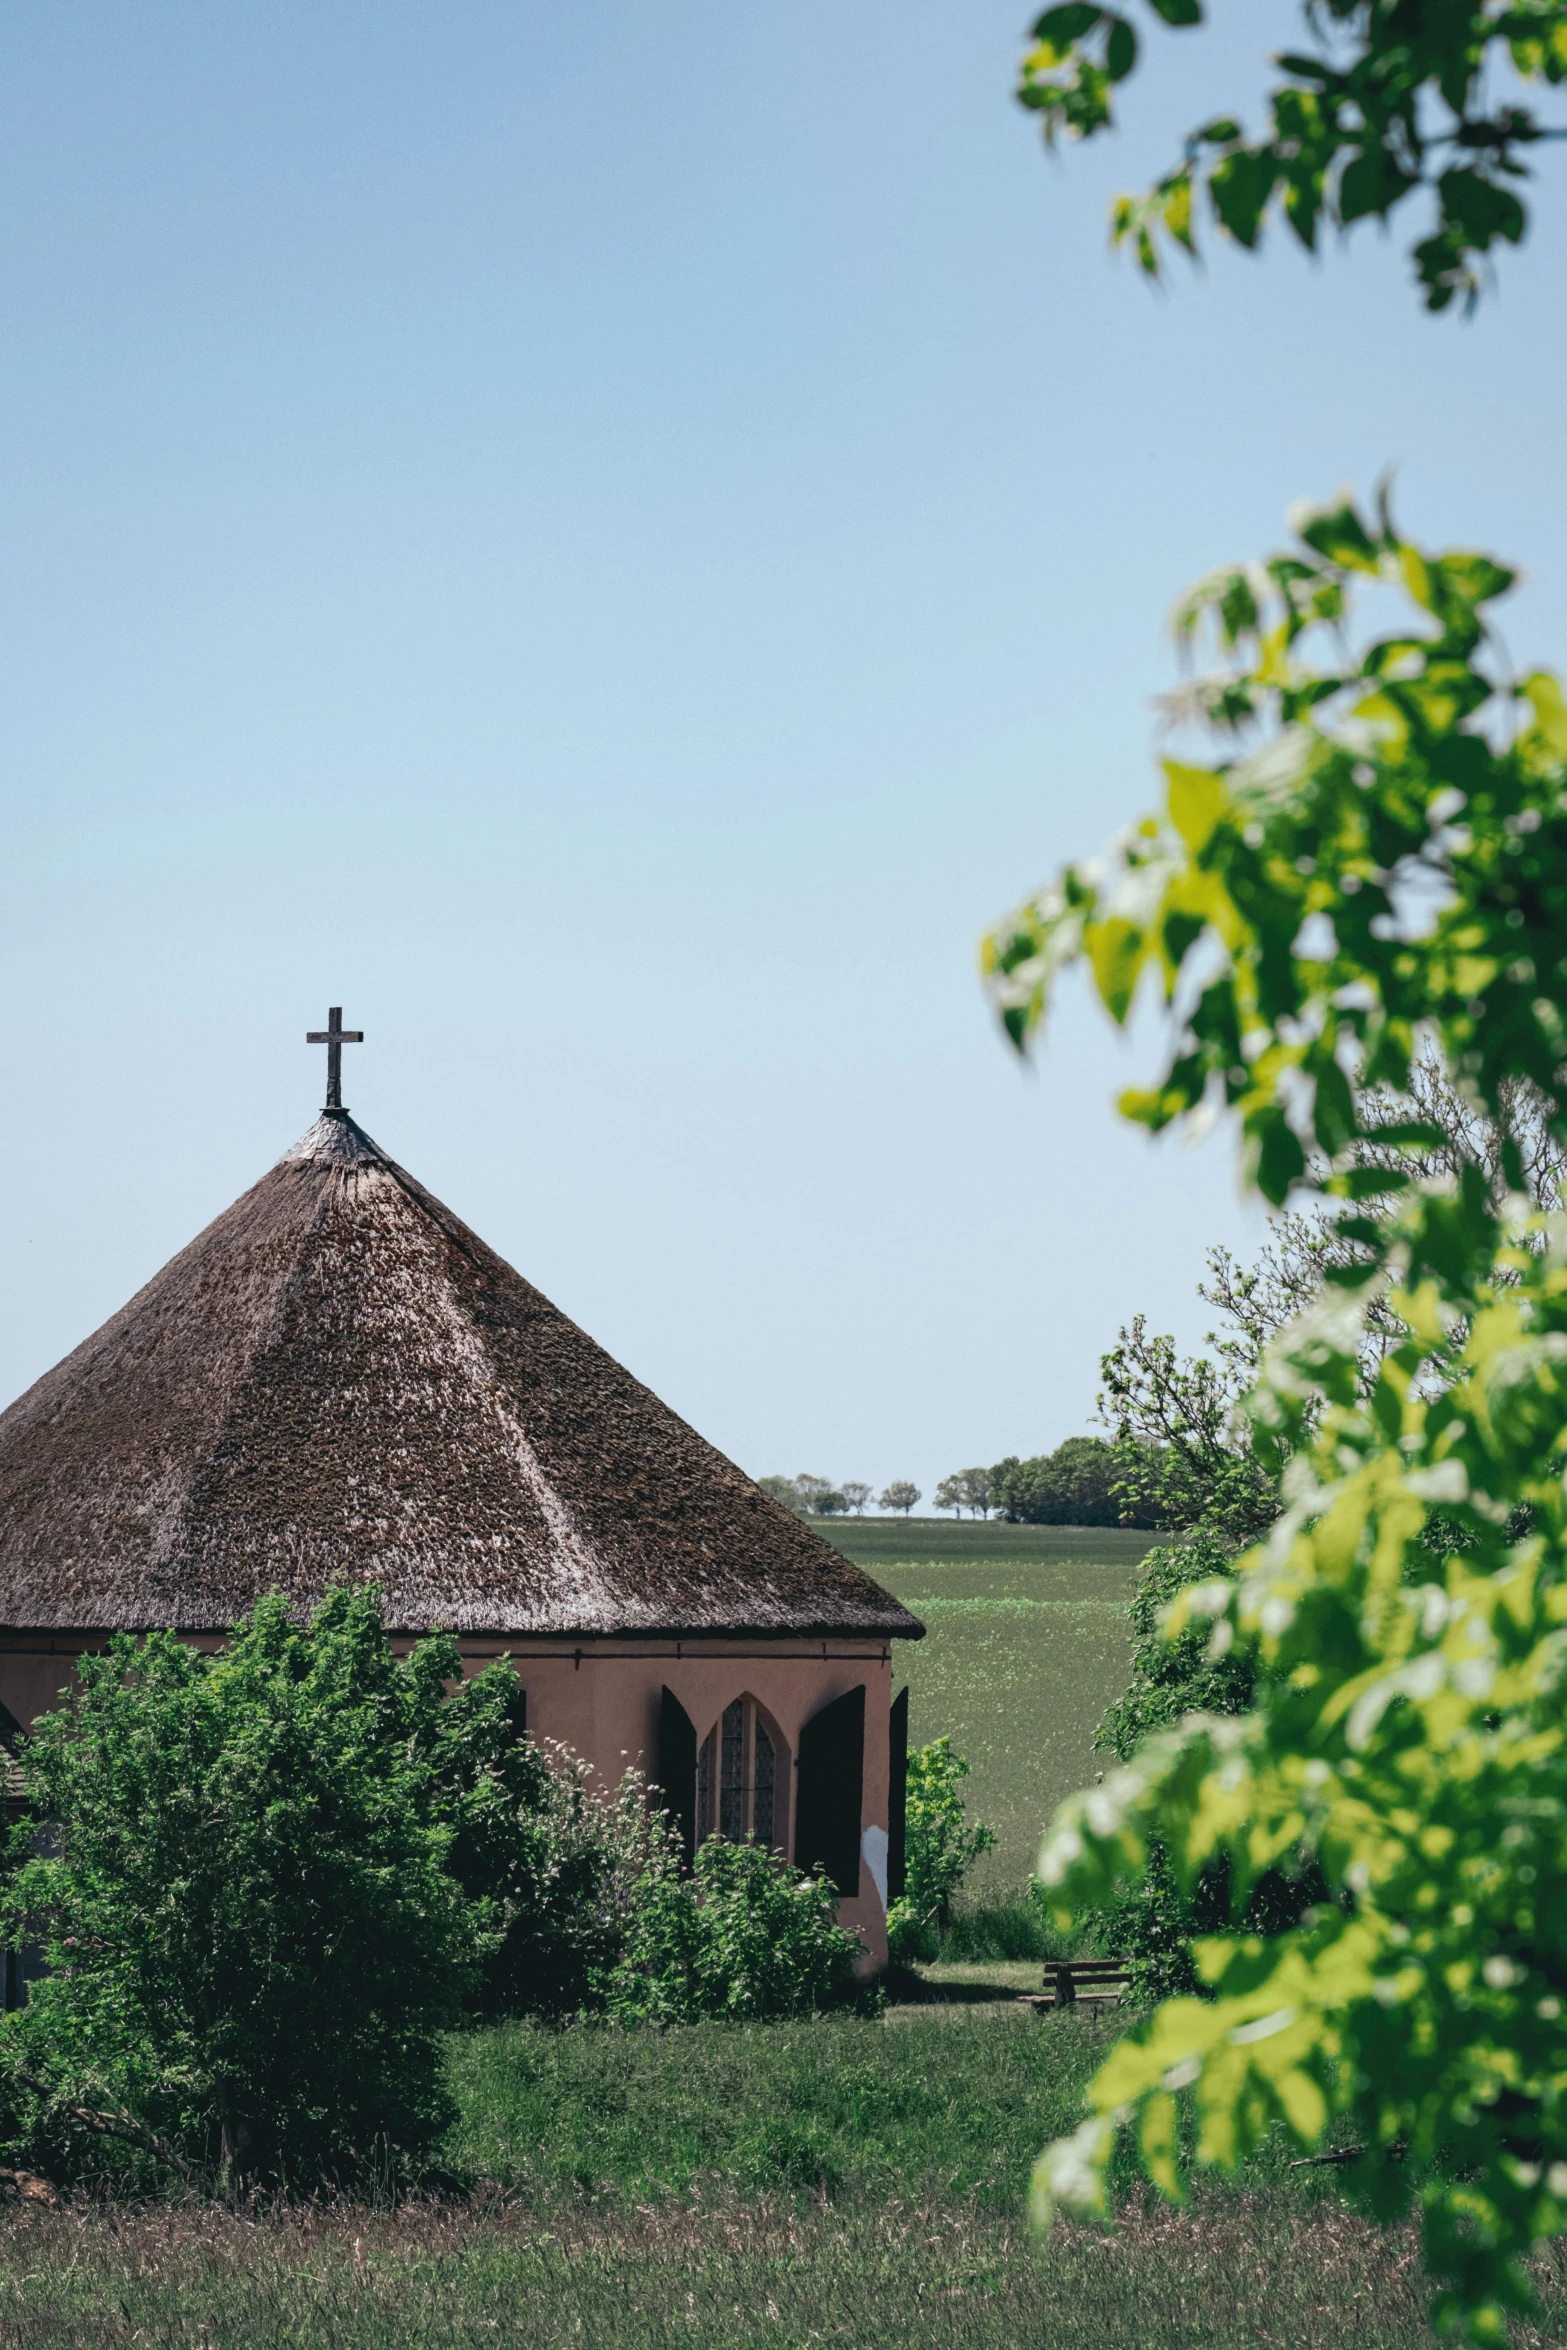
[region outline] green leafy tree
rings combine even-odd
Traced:
[[[1385,221],[1411,198],[1427,198],[1432,223],[1411,253],[1428,308],[1439,312],[1457,299],[1472,309],[1480,292],[1480,264],[1497,243],[1519,243],[1528,223],[1519,185],[1531,176],[1527,156],[1540,142],[1565,136],[1524,103],[1532,88],[1567,80],[1567,3],[1553,0],[1305,0],[1302,48],[1278,55],[1266,129],[1249,139],[1237,117],[1219,114],[1192,129],[1177,164],[1142,195],[1116,198],[1111,231],[1152,278],[1163,273],[1165,239],[1196,256],[1199,200],[1205,194],[1219,232],[1250,249],[1259,244],[1271,215],[1281,214],[1302,246],[1315,252],[1324,226],[1346,230],[1365,218]],[[1137,66],[1138,26],[1122,9],[1073,4],[1050,6],[1036,22],[1018,86],[1021,103],[1039,114],[1046,140],[1089,137],[1114,126],[1115,93]],[[1152,15],[1173,30],[1202,25],[1202,0],[1147,0]]]
[[[1114,1437],[1109,1480],[1123,1521],[1179,1529],[1201,1525],[1235,1548],[1269,1526],[1279,1511],[1276,1478],[1254,1447],[1241,1407],[1256,1365],[1221,1354],[1181,1358],[1169,1336],[1150,1335],[1139,1315],[1102,1360],[1103,1387],[1098,1406]]]
[[[993,1501],[989,1468],[974,1466],[959,1472],[957,1482],[965,1503],[972,1514],[982,1518],[987,1517]]]
[[[938,1509],[951,1509],[959,1517],[966,1508],[973,1516],[987,1516],[992,1501],[990,1470],[979,1467],[972,1467],[943,1478],[935,1489],[934,1502]]]
[[[802,1473],[796,1477],[768,1476],[760,1480],[761,1487],[783,1506],[800,1515],[828,1515],[841,1514],[855,1506],[849,1498],[849,1492],[836,1487],[831,1480],[808,1473]],[[849,1491],[862,1491],[868,1499],[870,1489],[855,1487]]]
[[[833,1514],[843,1508],[843,1498],[829,1479],[808,1473],[801,1473],[791,1481],[797,1498],[795,1506],[804,1514]]]
[[[989,1471],[995,1508],[1012,1523],[1091,1525],[1116,1525],[1127,1520],[1116,1490],[1117,1460],[1111,1446],[1102,1438],[1069,1438],[1048,1455],[1023,1459],[1010,1455]],[[1153,1524],[1154,1520],[1133,1516],[1129,1522]]]
[[[57,2142],[90,2115],[131,2145],[162,2146],[194,2173],[310,2184],[425,2155],[449,2121],[438,2047],[478,1966],[490,1922],[486,1905],[467,1900],[447,1867],[454,1836],[424,1727],[457,1663],[451,1642],[426,1642],[405,1662],[391,1658],[372,1594],[337,1592],[301,1627],[278,1596],[263,1600],[217,1655],[202,1655],[170,1634],[115,1638],[104,1657],[83,1657],[75,1703],[42,1721],[21,1749],[32,1818],[47,1835],[23,1823],[0,1909],[0,1941],[43,1943],[49,1970],[0,2030],[0,2077],[9,2085],[18,2134]]]
[[[932,1927],[944,1922],[971,1866],[996,1843],[993,1831],[982,1823],[968,1824],[962,1786],[971,1766],[952,1746],[950,1737],[944,1736],[907,1756],[905,1835],[906,1882],[904,1895],[893,1903],[888,1914],[889,1941],[895,1956],[916,1955]]]
[[[878,1506],[884,1510],[903,1513],[906,1517],[922,1497],[919,1488],[909,1480],[891,1481],[878,1498]]]
[[[1183,1891],[1222,1858],[1229,1916],[1196,1950],[1208,1999],[1171,1999],[1121,2042],[1093,2084],[1091,2118],[1039,2164],[1038,2203],[1103,2204],[1109,2151],[1129,2122],[1150,2176],[1183,2192],[1176,2095],[1191,2092],[1198,2160],[1234,2165],[1276,2124],[1310,2150],[1337,2124],[1360,2149],[1340,2177],[1367,2209],[1388,2218],[1418,2202],[1443,2320],[1491,2342],[1531,2297],[1521,2256],[1567,2221],[1567,1750],[1560,1698],[1567,1632],[1567,1220],[1529,1197],[1522,1146],[1507,1130],[1507,1091],[1526,1082],[1556,1148],[1567,1129],[1567,702],[1551,674],[1516,675],[1494,647],[1487,612],[1514,574],[1484,554],[1429,554],[1348,504],[1302,517],[1290,550],[1206,582],[1183,609],[1183,627],[1212,626],[1221,662],[1189,697],[1226,742],[1256,729],[1258,747],[1201,764],[1167,760],[1165,803],[1096,867],[1070,869],[990,940],[986,959],[1004,1020],[1019,1043],[1036,1031],[1059,972],[1080,960],[1118,1023],[1146,977],[1169,1012],[1170,1044],[1155,1085],[1123,1097],[1124,1113],[1156,1131],[1218,1106],[1232,1113],[1247,1177],[1272,1204],[1312,1192],[1353,1253],[1327,1266],[1321,1297],[1268,1344],[1248,1407],[1259,1459],[1279,1476],[1283,1514],[1236,1570],[1180,1592],[1168,1628],[1256,1676],[1252,1713],[1196,1715],[1146,1741],[1092,1796],[1064,1807],[1040,1862],[1060,1918],[1105,1906],[1140,1881],[1150,1840],[1161,1843]],[[1380,1089],[1405,1094],[1424,1046],[1499,1137],[1500,1185],[1473,1164],[1434,1179],[1421,1169],[1440,1138],[1427,1120],[1370,1126],[1364,1106]],[[1327,1891],[1281,1932],[1248,1931],[1246,1906],[1264,1873],[1304,1847]],[[1357,582],[1408,598],[1409,619],[1356,651],[1351,631]],[[1366,1377],[1365,1329],[1384,1304],[1402,1335]],[[1463,1539],[1433,1550],[1434,1515]]]
[[[1205,1625],[1171,1639],[1164,1628],[1179,1593],[1233,1574],[1235,1555],[1278,1517],[1277,1480],[1253,1454],[1250,1425],[1242,1407],[1261,1361],[1259,1278],[1223,1257],[1228,1289],[1202,1284],[1199,1292],[1232,1314],[1228,1335],[1209,1334],[1212,1357],[1181,1358],[1169,1337],[1150,1337],[1139,1316],[1102,1361],[1101,1414],[1115,1430],[1110,1479],[1124,1515],[1170,1528],[1177,1538],[1153,1550],[1143,1564],[1130,1610],[1135,1642],[1131,1684],[1101,1721],[1094,1745],[1125,1763],[1150,1732],[1175,1726],[1190,1713],[1245,1714],[1254,1702],[1255,1671],[1248,1657],[1209,1658]],[[1138,1993],[1158,1996],[1199,1989],[1192,1945],[1228,1916],[1230,1872],[1221,1856],[1183,1888],[1160,1841],[1149,1837],[1140,1880],[1085,1920],[1106,1953],[1129,1959]],[[1248,1907],[1253,1928],[1295,1919],[1304,1902],[1292,1889],[1304,1874],[1297,1855],[1291,1868],[1260,1881]],[[1320,1290],[1320,1274],[1303,1295]],[[1221,1252],[1210,1253],[1210,1276]]]
[[[861,1943],[837,1923],[837,1893],[821,1874],[805,1875],[759,1844],[710,1838],[698,1850],[690,1873],[683,1872],[676,1842],[655,1817],[628,1893],[627,1931],[621,1958],[606,1987],[610,2012],[625,2023],[687,2024],[709,2016],[740,2020],[803,2014],[838,2004],[850,1994]]]
[[[1144,1570],[1129,1613],[1135,1640],[1129,1689],[1108,1709],[1095,1739],[1096,1746],[1127,1762],[1151,1734],[1176,1728],[1188,1713],[1243,1714],[1251,1710],[1256,1678],[1255,1657],[1232,1648],[1217,1656],[1212,1651],[1206,1622],[1190,1622],[1172,1638],[1166,1622],[1180,1594],[1195,1585],[1209,1585],[1231,1574],[1232,1554],[1210,1530],[1191,1531],[1183,1541],[1154,1550]]]
[[[1051,1480],[1069,1515],[1059,1522],[1082,1524],[1115,1524],[1123,1513],[1111,1483],[1114,1466],[1113,1454],[1099,1437],[1074,1437],[1063,1440],[1050,1457]]]
[[[1200,1525],[1149,1554],[1129,1611],[1135,1640],[1130,1686],[1108,1709],[1095,1736],[1095,1747],[1128,1764],[1150,1737],[1177,1729],[1192,1715],[1228,1717],[1249,1714],[1257,1697],[1257,1659],[1243,1647],[1213,1653],[1206,1619],[1186,1623],[1172,1636],[1169,1627],[1178,1603],[1193,1586],[1209,1587],[1234,1575],[1234,1550],[1220,1532]],[[1184,1880],[1158,1836],[1149,1835],[1137,1879],[1122,1886],[1110,1902],[1081,1918],[1106,1954],[1129,1960],[1137,1995],[1159,1997],[1202,1990],[1193,1946],[1202,1937],[1222,1929],[1231,1919],[1231,1871],[1222,1853]],[[1250,1932],[1269,1932],[1297,1924],[1303,1909],[1325,1892],[1310,1856],[1302,1847],[1284,1856],[1282,1865],[1259,1876],[1246,1905],[1245,1924]]]

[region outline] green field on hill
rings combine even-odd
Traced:
[[[1013,1562],[1049,1564],[1080,1559],[1084,1564],[1139,1563],[1156,1537],[1133,1529],[1009,1524],[998,1520],[845,1516],[810,1519],[811,1527],[847,1556],[876,1576],[881,1568],[915,1562]]]
[[[894,1647],[894,1687],[910,1683],[910,1741],[920,1745],[946,1732],[970,1762],[969,1810],[997,1831],[997,1847],[975,1870],[968,1890],[971,1901],[1002,1902],[1017,1894],[1033,1867],[1041,1831],[1056,1804],[1105,1766],[1091,1742],[1106,1707],[1126,1686],[1132,1642],[1125,1607],[1153,1537],[1131,1530],[1016,1526],[974,1521],[851,1519],[818,1521],[820,1529],[926,1623],[926,1639]]]

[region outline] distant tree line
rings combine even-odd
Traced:
[[[992,1471],[979,1467],[971,1467],[942,1479],[935,1490],[934,1501],[938,1509],[950,1509],[960,1516],[965,1508],[973,1515],[988,1516],[992,1501]]]
[[[1161,1515],[1171,1464],[1142,1457],[1145,1450],[1164,1451],[1157,1437],[1147,1438],[1119,1425],[1120,1398],[1113,1381],[1110,1403],[1118,1415],[1116,1441],[1089,1436],[1069,1438],[1047,1454],[1025,1458],[1009,1456],[987,1468],[973,1465],[941,1479],[934,1492],[934,1507],[984,1518],[993,1512],[1012,1523],[1159,1528],[1170,1521]],[[802,1474],[761,1478],[761,1486],[779,1502],[801,1516],[862,1514],[874,1495],[869,1483]],[[910,1480],[890,1482],[875,1499],[880,1510],[908,1515],[923,1496]]]
[[[820,1515],[862,1514],[874,1495],[871,1484],[854,1480],[838,1482],[805,1472],[792,1477],[777,1475],[760,1478],[760,1487],[785,1507],[803,1516]],[[879,1509],[908,1514],[922,1497],[919,1488],[908,1480],[894,1480],[876,1497]]]
[[[942,1479],[933,1497],[938,1508],[985,1517],[993,1510],[1003,1520],[1015,1523],[1156,1527],[1164,1522],[1157,1513],[1163,1487],[1137,1454],[1137,1442],[1080,1437],[1067,1439],[1049,1454],[1022,1458],[1010,1455],[989,1468],[971,1467]]]
[[[1015,1523],[1128,1526],[1152,1530],[1163,1522],[1158,1513],[1162,1488],[1148,1477],[1132,1446],[1095,1437],[1069,1437],[1050,1454],[1021,1459],[1010,1455],[990,1471],[993,1505],[1003,1518]]]

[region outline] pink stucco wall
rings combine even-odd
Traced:
[[[861,1683],[866,1688],[866,1736],[861,1824],[860,1897],[840,1902],[840,1919],[864,1943],[863,1973],[878,1971],[886,1962],[885,1863],[888,1820],[888,1726],[892,1679],[890,1649],[883,1640],[830,1640],[478,1639],[460,1641],[465,1670],[475,1673],[496,1655],[509,1653],[526,1693],[529,1732],[569,1744],[612,1782],[628,1767],[655,1772],[660,1694],[666,1684],[689,1713],[700,1742],[732,1699],[748,1694],[762,1707],[787,1745],[792,1765],[787,1830],[792,1857],[800,1728],[823,1706]],[[0,1633],[0,1700],[24,1725],[53,1706],[72,1677],[75,1657],[106,1645],[92,1635]],[[203,1635],[198,1644],[209,1649],[218,1641]]]

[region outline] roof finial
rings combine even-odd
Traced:
[[[307,1032],[306,1041],[312,1044],[326,1044],[328,1051],[328,1075],[326,1113],[345,1114],[341,1098],[341,1047],[346,1042],[364,1041],[364,1031],[347,1031],[342,1026],[342,1007],[330,1007],[328,1027],[325,1031]]]

